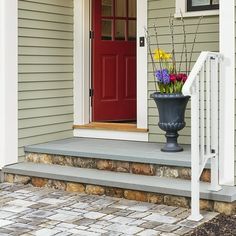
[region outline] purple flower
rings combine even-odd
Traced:
[[[158,82],[161,83],[165,84],[169,84],[170,82],[170,76],[167,69],[163,69],[161,70],[157,70],[155,74],[156,77]]]

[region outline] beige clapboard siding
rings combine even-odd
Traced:
[[[19,90],[18,94],[19,100],[19,159],[24,160],[24,146],[65,138],[72,137],[73,113],[73,0],[19,0],[19,55],[18,59],[19,63]]]
[[[73,23],[73,16],[57,14],[51,14],[43,12],[34,12],[27,10],[21,10],[19,13],[19,17],[23,20],[37,20],[42,21],[40,20],[44,19],[44,21],[53,22],[60,23],[58,22],[64,23],[62,24],[69,23],[67,24]]]
[[[19,79],[23,82],[32,82],[53,81],[62,81],[71,80],[71,78],[73,75],[73,73],[57,73],[47,74],[49,73],[32,74],[28,73],[28,74],[23,73],[25,74],[19,74]],[[41,56],[37,56],[38,59]],[[46,55],[45,58],[48,58]],[[26,56],[25,56],[26,58],[28,57]],[[35,58],[34,55],[33,57]]]
[[[73,16],[73,2],[72,0],[68,0],[67,3],[68,4],[60,4],[60,1],[56,2],[45,0],[44,2],[38,1],[19,0],[19,10],[26,10],[34,12],[40,12],[52,14],[57,14],[62,15]],[[40,19],[43,20],[43,19],[44,18]]]
[[[35,91],[34,91],[33,95],[32,92],[30,91],[19,92],[19,100],[28,100],[30,96],[31,99],[48,98],[52,98],[63,97],[72,96],[73,94],[73,89],[58,89],[56,90],[51,90]]]
[[[174,14],[175,10],[175,0],[165,1],[167,0],[148,0],[148,26],[151,36],[151,44],[154,45],[155,43],[155,36],[153,28],[154,23],[158,25],[158,32],[160,47],[169,52],[171,51],[171,39],[169,35],[169,15]],[[204,17],[201,23],[197,40],[194,50],[191,66],[193,66],[199,55],[201,51],[219,51],[219,18],[216,16],[212,16],[210,17]],[[166,141],[164,135],[163,137],[163,132],[157,127],[158,113],[155,104],[149,97],[151,93],[155,91],[155,86],[153,80],[153,75],[151,61],[149,56],[148,73],[148,105],[149,109],[148,111],[149,133],[149,141],[160,142]],[[191,49],[198,18],[185,18],[186,29],[187,35],[187,46],[189,52]],[[190,144],[190,133],[191,131],[190,126],[191,122],[190,113],[190,107],[188,103],[188,107],[186,113],[186,128],[180,132],[181,135],[179,139],[180,143],[186,144]],[[175,23],[175,41],[177,58],[178,58],[182,51],[182,32],[181,21],[177,20]],[[186,68],[182,65],[182,72]],[[179,62],[177,59],[177,67]],[[155,48],[153,45],[153,49]]]
[[[73,49],[63,48],[50,48],[44,47],[46,48],[38,47],[32,47],[23,46],[19,47],[19,55],[28,55],[49,56],[71,56],[73,53]]]
[[[54,116],[44,117],[40,117],[32,119],[31,118],[27,119],[22,119],[20,125],[19,123],[19,128],[21,129],[25,129],[33,127],[39,127],[48,125],[53,124],[58,124],[68,122],[72,122],[73,120],[71,116],[71,114],[64,114],[66,115]]]
[[[37,136],[25,138],[20,139],[19,145],[19,149],[18,153],[19,157],[19,161],[23,161],[24,159],[24,148],[26,142],[27,144],[28,145],[32,145],[37,143],[41,143],[51,141],[55,139],[56,136],[58,140],[59,139],[62,139],[67,137],[71,137],[71,131],[66,131],[62,130],[62,131],[54,133],[48,133],[44,135],[41,135],[43,134]]]

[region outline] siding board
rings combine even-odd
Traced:
[[[38,29],[50,30],[55,31],[55,30],[58,31],[73,32],[73,24],[62,23],[58,22],[53,22],[34,20],[23,19],[19,19],[19,21],[18,23],[20,28]]]
[[[37,56],[41,55],[52,56],[69,56],[73,55],[73,49],[65,48],[47,48],[36,46],[38,47],[32,47],[25,45],[27,46],[23,46],[19,47],[19,55],[32,55]]]
[[[68,2],[66,6],[62,6],[52,5],[50,0],[45,0],[45,1],[40,3],[39,1],[33,1],[19,0],[19,10],[26,10],[40,12],[59,14],[64,15],[68,15],[73,16],[73,6],[72,8],[70,4],[73,4],[73,1],[71,0],[66,1]]]
[[[72,65],[73,67],[73,59],[72,57],[68,57],[58,56],[57,57],[53,56],[36,56],[38,57],[32,56],[18,56],[19,64],[23,64],[38,65],[36,64],[45,65],[49,64],[52,65]]]
[[[55,13],[51,14],[42,12],[34,12],[27,10],[22,10],[19,12],[19,16],[21,19],[30,20],[37,20],[42,21],[40,20],[44,19],[44,21],[54,22],[58,23],[60,22],[64,24],[67,23],[73,23],[73,16],[64,15],[54,14]]]
[[[71,114],[66,114],[64,115],[54,116],[46,117],[42,117],[31,119],[22,119],[19,128],[22,129],[30,128],[35,127],[39,127],[54,124],[56,124],[72,122],[73,120],[71,116]]]
[[[25,74],[23,73],[24,74],[19,74],[19,80],[22,82],[35,82],[52,81],[64,81],[68,80],[71,81],[72,76],[73,78],[73,73],[41,73],[35,74],[35,73],[30,74],[30,73]],[[34,60],[39,60],[36,58],[40,58],[40,56],[34,57],[34,56],[32,57],[36,59]],[[25,59],[22,60],[27,60],[27,55]],[[48,58],[50,57],[45,57]],[[46,59],[49,60],[51,59]]]
[[[59,106],[50,107],[42,108],[27,109],[19,110],[19,119],[34,118],[52,116],[56,115],[73,114],[73,106],[69,105],[70,106],[63,106],[59,105]]]
[[[35,99],[48,98],[65,97],[69,96],[72,97],[73,95],[73,90],[72,88],[70,89],[62,89],[52,90],[34,91],[33,93],[30,91],[19,92],[19,100],[26,100],[30,99],[34,100]]]
[[[73,40],[73,34],[72,32],[58,31],[54,30],[54,31],[49,30],[35,29],[24,28],[22,27],[20,31],[19,36],[24,37],[32,37],[43,38],[58,39]]]
[[[19,7],[18,12],[19,22],[19,87],[18,95],[19,99],[19,161],[24,160],[24,146],[65,138],[72,137],[73,113],[73,0],[19,0]]]

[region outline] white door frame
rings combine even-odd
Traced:
[[[18,159],[18,0],[1,0],[0,3],[0,108],[1,112],[0,117],[0,168],[1,168],[9,164],[16,163]]]
[[[86,0],[74,0],[74,125],[84,125],[90,123],[90,99],[89,95],[90,81],[90,57],[91,53],[90,48],[90,41],[89,34],[91,22],[90,21],[90,1]],[[147,45],[144,47],[139,47],[139,38],[145,36],[145,27],[147,27],[147,1],[141,0],[137,0],[137,128],[144,129],[148,129],[148,113],[147,90]],[[148,141],[148,133],[141,133],[121,132],[119,131],[115,132],[80,129],[74,129],[74,136],[101,138],[108,138],[132,140],[143,141]]]

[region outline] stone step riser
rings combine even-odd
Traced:
[[[27,176],[13,174],[9,174],[5,173],[4,176],[5,181],[10,183],[31,184],[36,187],[45,187],[52,188],[65,191],[79,193],[84,193],[92,195],[105,195],[120,198],[124,198],[129,200],[133,200],[158,204],[163,204],[171,206],[190,208],[191,202],[190,198],[188,197],[179,196],[140,191],[118,188],[107,186],[94,185],[81,183],[77,183],[59,180],[50,179],[37,177]],[[200,200],[200,208],[203,210],[214,211],[225,214],[229,215],[236,214],[236,202],[230,203],[216,201],[210,200]]]
[[[49,154],[37,153],[26,153],[26,161],[29,162],[47,164],[59,165],[83,168],[95,169],[102,170],[127,173],[141,175],[156,176],[160,177],[175,178],[190,180],[191,178],[191,168],[187,167],[174,166],[166,165],[148,164],[144,163],[137,163],[125,161],[105,160],[105,159],[78,157],[66,156]],[[206,182],[210,182],[211,176],[209,169],[205,169],[202,174],[201,181]]]

